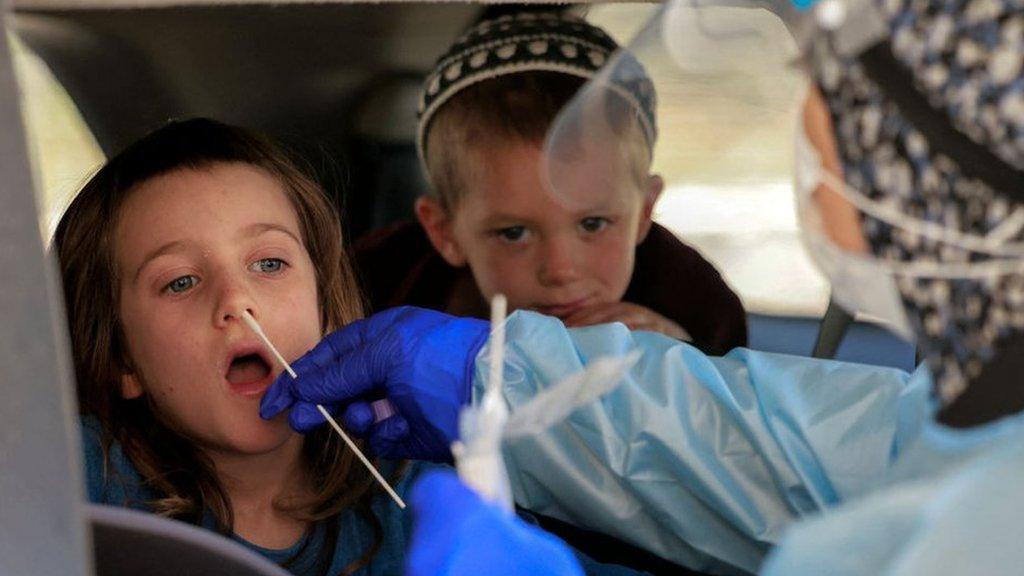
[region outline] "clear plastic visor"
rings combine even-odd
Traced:
[[[821,315],[827,302],[827,285],[800,251],[793,207],[793,142],[797,116],[808,80],[800,61],[801,32],[808,14],[794,11],[788,3],[675,1],[663,5],[633,39],[609,60],[599,76],[588,83],[554,123],[547,139],[544,177],[553,196],[571,212],[583,214],[604,204],[610,195],[645,195],[655,188],[662,191],[654,211],[659,221],[714,263],[750,310],[770,314]],[[649,92],[657,134],[646,132],[641,107]]]

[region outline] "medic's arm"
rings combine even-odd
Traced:
[[[877,487],[898,453],[930,413],[927,375],[921,370],[912,377],[899,370],[736,349],[724,358],[710,358],[691,346],[654,333],[631,332],[616,323],[567,331],[557,319],[519,312],[508,320],[505,395],[513,410],[541,390],[578,371],[593,359],[641,350],[643,355],[622,385],[599,400],[576,410],[566,421],[537,436],[506,442],[505,453],[516,502],[531,510],[618,537],[678,563],[703,570],[753,572],[789,521]],[[473,397],[481,396],[487,375],[486,350],[478,356]]]

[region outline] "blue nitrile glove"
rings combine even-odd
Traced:
[[[355,435],[367,438],[372,452],[385,458],[451,461],[450,445],[457,437],[459,410],[469,402],[475,357],[489,335],[489,323],[477,319],[459,318],[435,311],[410,307],[387,310],[351,324],[327,336],[313,349],[291,365],[299,377],[293,380],[286,372],[280,375],[261,400],[260,415],[267,420],[291,406],[289,421],[297,431],[306,432],[326,422],[315,404],[322,404],[330,410],[343,407],[342,422]],[[390,401],[397,413],[377,423],[369,402],[382,397]]]
[[[406,561],[405,576],[466,576],[483,574],[507,576],[583,576],[583,571],[567,545],[552,535],[524,522],[514,515],[484,502],[450,471],[435,470],[424,473],[414,486],[411,495],[412,509],[415,515],[411,545]]]

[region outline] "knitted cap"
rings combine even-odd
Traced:
[[[443,105],[460,91],[478,82],[506,75],[534,71],[559,72],[588,80],[592,79],[618,48],[617,44],[602,30],[577,17],[551,12],[524,12],[481,22],[459,39],[437,62],[434,69],[427,77],[418,110],[417,147],[421,160],[425,160],[426,137],[432,118]],[[625,55],[615,60],[616,70],[612,77],[612,89],[635,109],[648,143],[652,147],[656,137],[654,86],[637,60]]]

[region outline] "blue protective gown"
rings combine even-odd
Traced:
[[[506,442],[505,455],[516,502],[532,510],[621,538],[672,561],[703,571],[730,573],[755,572],[792,521],[873,492],[897,479],[938,476],[1006,434],[1007,426],[997,426],[971,440],[950,442],[940,434],[929,433],[934,407],[930,398],[931,380],[923,367],[912,374],[893,369],[736,349],[723,358],[708,357],[690,345],[650,332],[631,332],[619,323],[569,330],[553,318],[518,311],[509,318],[503,392],[513,411],[541,390],[584,368],[590,360],[641,350],[642,358],[619,387],[596,401],[575,410],[566,421],[539,435]],[[487,384],[487,348],[478,356],[473,395],[478,398]]]
[[[827,573],[834,576],[859,575],[926,576],[937,574],[981,574],[992,576],[1020,574],[1024,563],[1024,527],[1020,520],[1024,515],[1024,431],[1019,418],[1013,418],[967,433],[935,429],[932,434],[950,436],[944,440],[948,446],[974,444],[977,454],[945,470],[890,484],[870,496],[793,526],[770,556],[760,572],[767,576],[795,576]],[[898,468],[908,468],[900,462]]]

